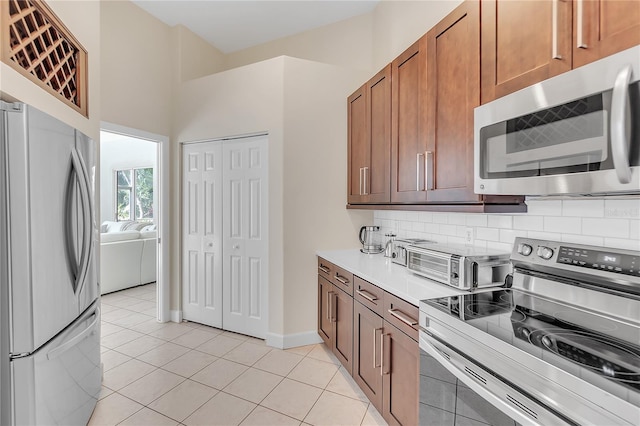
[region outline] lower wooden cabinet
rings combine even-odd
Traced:
[[[318,279],[318,333],[328,347],[332,350],[334,354],[341,362],[351,375],[352,369],[353,337],[353,298],[319,274]]]
[[[383,399],[382,395],[383,385],[383,381],[381,363],[381,340],[383,329],[383,318],[359,302],[354,303],[354,338],[353,371],[352,375],[355,381],[370,401],[381,414],[383,412],[382,405]]]
[[[331,306],[332,288],[332,284],[322,276],[318,275],[318,333],[328,347],[333,347],[333,324],[331,320],[331,314],[330,310]]]
[[[332,349],[334,354],[341,362],[347,371],[352,374],[353,333],[353,298],[338,288],[333,283],[333,292],[331,305],[334,336]]]
[[[318,283],[318,333],[339,360],[374,406],[390,425],[417,425],[419,406],[419,353],[417,329],[418,308],[370,283],[320,258],[317,263],[324,268],[319,268]],[[327,277],[327,269],[334,271],[341,280],[331,282]],[[349,288],[355,294],[355,298],[346,292]],[[345,279],[350,285],[346,286]]]
[[[354,304],[354,313],[353,378],[374,406],[390,425],[418,425],[419,393],[419,349],[417,341],[407,335],[356,300]]]
[[[383,397],[383,403],[382,414],[385,420],[391,425],[418,425],[419,397],[419,348],[417,342],[386,321],[384,321],[384,333],[382,337],[382,359],[383,387],[382,391]]]

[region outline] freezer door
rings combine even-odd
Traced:
[[[95,407],[101,388],[100,345],[100,319],[99,300],[89,310],[63,332],[32,355],[27,357],[15,359],[11,362],[13,398],[13,425],[86,425]]]
[[[9,211],[10,269],[10,287],[12,330],[11,352],[15,355],[33,352],[72,322],[94,301],[98,294],[94,259],[96,230],[93,215],[93,197],[94,153],[93,142],[66,124],[34,108],[20,104],[9,104],[21,106],[21,111],[6,110],[9,181],[8,201]]]

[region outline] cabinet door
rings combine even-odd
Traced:
[[[364,190],[367,203],[388,203],[390,199],[390,166],[391,130],[391,65],[389,64],[366,84],[367,96],[367,128],[369,147],[369,161],[364,172]]]
[[[383,372],[383,416],[390,425],[418,425],[419,393],[419,350],[418,343],[385,321],[384,323],[382,368]]]
[[[426,35],[419,40],[392,62],[392,141],[391,164],[391,202],[426,202],[426,195],[424,173],[425,153],[427,149],[425,130],[425,108],[424,103],[426,84]]]
[[[426,178],[429,188],[427,198],[428,202],[477,202],[483,199],[473,192],[474,130],[474,108],[478,106],[480,101],[480,45],[479,34],[480,4],[476,2],[464,2],[427,33],[427,50],[429,54],[427,65],[427,118],[428,150],[426,156]]]
[[[573,58],[573,68],[586,64],[634,46],[640,44],[640,1],[636,0],[575,0],[574,5]]]
[[[364,175],[369,159],[369,148],[367,132],[367,126],[366,83],[350,96],[347,101],[348,113],[348,133],[347,137],[348,149],[348,203],[361,203],[365,201]]]
[[[568,0],[541,0],[537,1],[517,0],[482,0],[481,30],[482,48],[482,104],[572,69],[571,35],[572,19],[572,2]]]
[[[382,413],[382,386],[381,363],[381,337],[383,329],[383,319],[378,315],[360,303],[354,301],[354,340],[353,371],[352,375],[355,381],[378,411]]]
[[[334,339],[333,340],[333,352],[350,374],[352,373],[353,333],[353,298],[333,285],[332,304],[331,308],[333,311],[332,315]]]
[[[333,344],[333,325],[331,319],[331,310],[332,296],[333,292],[331,283],[321,276],[318,276],[318,333],[329,348],[331,348]]]

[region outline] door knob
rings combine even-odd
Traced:
[[[238,249],[241,247],[238,245],[233,245],[233,249]]]
[[[213,242],[209,242],[208,245],[208,247],[213,247],[214,243],[213,245]]]

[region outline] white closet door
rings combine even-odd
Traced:
[[[221,141],[183,145],[183,230],[182,279],[183,317],[188,320],[216,327],[222,328],[223,313],[222,306],[222,216],[222,172]]]
[[[223,268],[224,328],[233,331],[265,339],[267,330],[268,249],[268,140],[265,135],[244,140],[226,141],[223,145],[223,255],[224,263]]]

